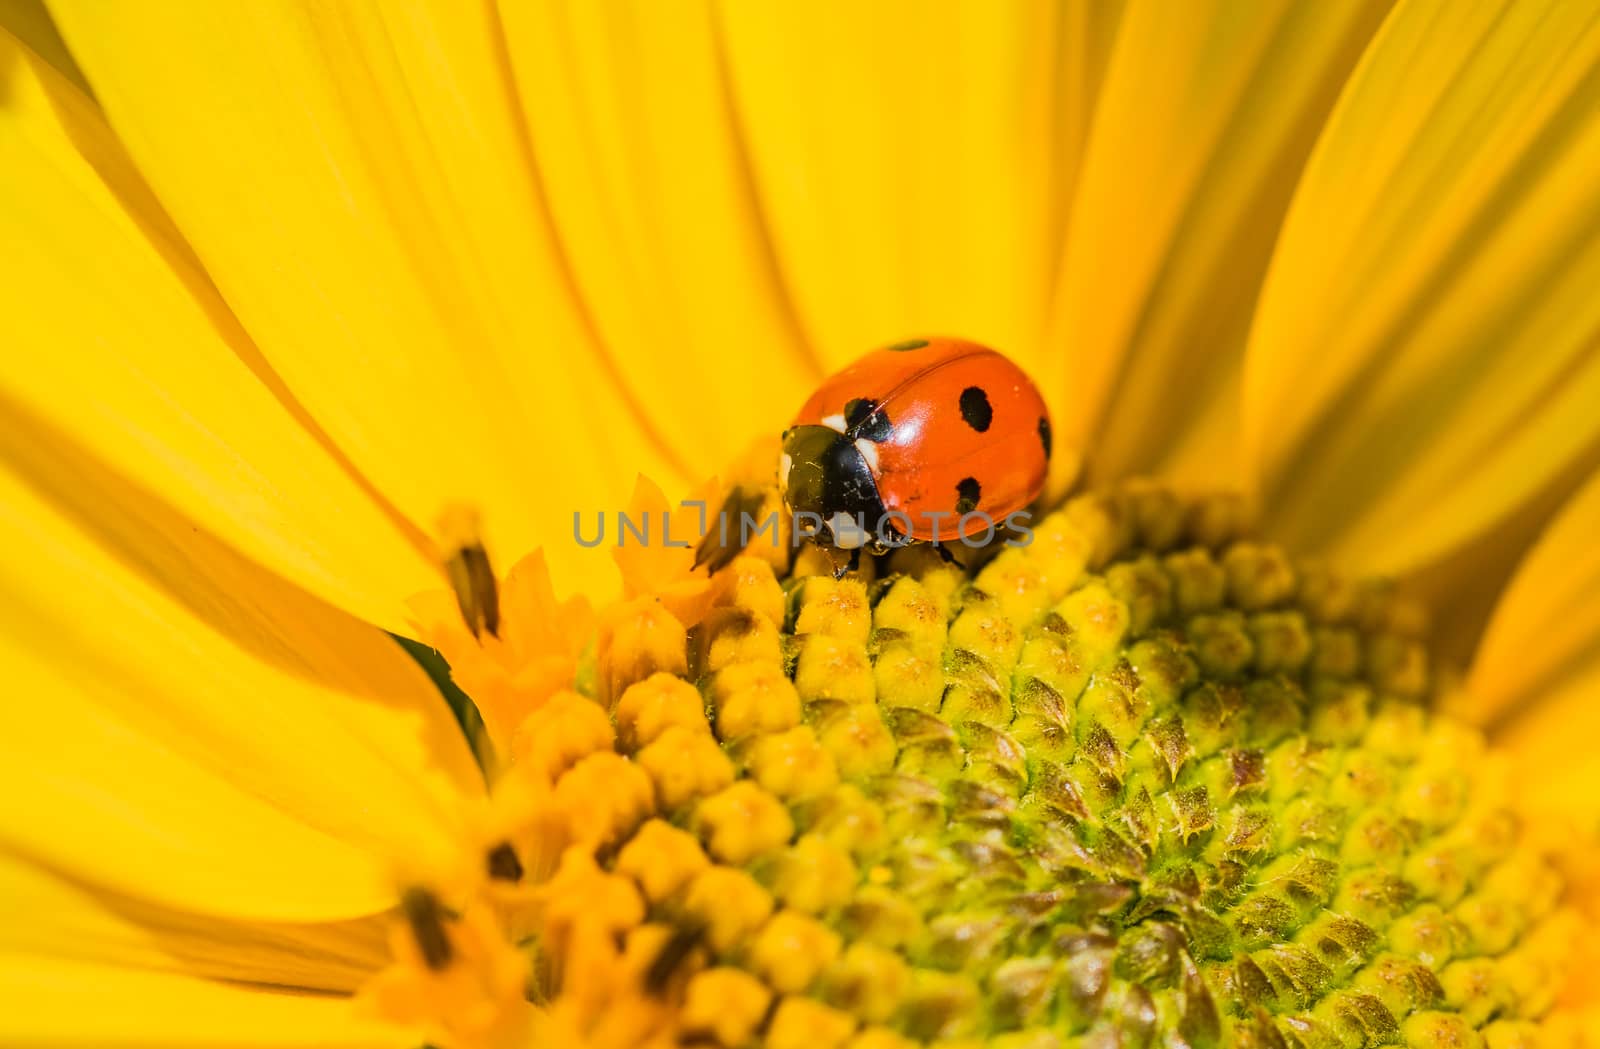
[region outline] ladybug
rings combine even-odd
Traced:
[[[803,533],[821,543],[852,552],[851,565],[858,562],[862,549],[875,553],[912,542],[931,542],[949,560],[941,542],[992,536],[1005,519],[1029,505],[1043,488],[1051,449],[1051,430],[1047,407],[1036,386],[1019,367],[996,350],[952,337],[904,341],[872,352],[825,380],[806,401],[783,436],[778,478],[786,504]]]

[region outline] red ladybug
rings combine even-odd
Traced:
[[[1036,386],[1019,367],[993,349],[955,338],[909,340],[872,352],[824,381],[805,403],[783,436],[778,483],[802,530],[821,542],[858,553],[863,548],[876,552],[913,541],[964,541],[1003,526],[1006,518],[1034,501],[1044,484],[1052,444],[1048,410]]]

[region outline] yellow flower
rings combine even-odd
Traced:
[[[1597,774],[1600,555],[1600,17],[1583,2],[930,4],[206,3],[0,0],[0,640],[8,673],[0,767],[0,1042],[9,1045],[622,1045],[677,1038],[861,1047],[1021,1031],[1048,1013],[1063,1031],[1262,1044],[1523,1045],[1592,1033]],[[942,331],[1000,346],[1030,370],[1052,404],[1060,453],[1051,496],[1092,489],[975,577],[908,557],[882,588],[819,580],[758,549],[710,577],[678,548],[621,560],[574,540],[574,516],[659,504],[721,476],[757,480],[768,459],[737,461],[822,376],[874,344]],[[474,513],[500,581],[497,623],[461,620],[440,586]],[[481,713],[488,778],[431,681],[382,630],[436,644]],[[1163,852],[1248,878],[1220,903],[1152,871]],[[1072,905],[1075,935],[1015,947],[1026,908]],[[1238,491],[1262,541],[1237,542],[1240,504],[1123,483],[1150,474],[1183,491]],[[1412,605],[1337,578],[1384,577],[1435,613],[1427,646]],[[1010,879],[1030,891],[997,916],[960,892]],[[1302,703],[1295,683],[1357,682]],[[1427,693],[1492,741],[1423,708]],[[1108,946],[1093,903],[1123,924]],[[1064,903],[1044,873],[1084,890]]]

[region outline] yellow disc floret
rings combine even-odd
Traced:
[[[682,551],[649,561],[649,581],[602,615],[593,647],[558,687],[508,689],[516,665],[502,661],[495,720],[516,716],[495,790],[505,816],[485,846],[500,919],[435,907],[383,987],[414,988],[438,1009],[477,1009],[472,1020],[432,1023],[443,1045],[632,1044],[898,1049],[916,1045],[1290,1047],[1547,1045],[1569,955],[1585,928],[1564,902],[1562,883],[1513,814],[1514,788],[1479,735],[1436,714],[1421,616],[1382,586],[1357,584],[1239,535],[1239,503],[1137,487],[1078,499],[1038,522],[1029,545],[977,553],[966,570],[912,548],[837,580],[826,557],[747,550],[710,575]],[[505,1021],[507,981],[522,984],[529,1023]],[[459,984],[445,978],[474,958],[495,959],[491,975]],[[497,956],[479,943],[495,927],[507,936]],[[532,636],[507,609],[501,634]]]

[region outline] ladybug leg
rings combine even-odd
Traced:
[[[943,562],[964,570],[966,567],[957,560],[946,544],[939,542],[934,542],[930,544]]]
[[[850,551],[848,558],[841,560],[835,557],[834,562],[834,579],[838,580],[843,578],[847,573],[859,571],[862,554],[862,549],[858,547]]]

